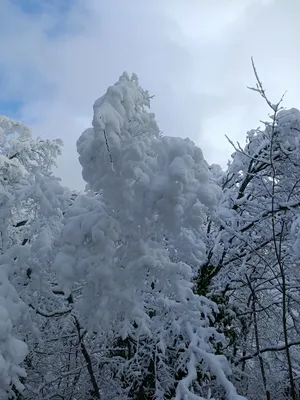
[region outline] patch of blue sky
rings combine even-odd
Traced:
[[[21,69],[18,63],[15,67],[12,61],[0,59],[0,114],[5,115],[14,119],[21,119],[23,106],[32,101],[38,102],[50,98],[56,89],[52,82],[45,76],[31,63],[28,65],[24,64]],[[62,37],[77,34],[85,27],[77,25],[78,18],[73,18],[73,12],[78,16],[78,11],[84,12],[84,4],[79,0],[8,0],[15,10],[17,10],[28,19],[35,21],[41,19],[41,21],[45,20],[43,27],[43,34],[51,41],[59,40]],[[5,18],[5,14],[0,15],[0,34],[8,37],[12,28],[9,18]]]
[[[22,70],[10,68],[0,63],[0,85],[1,89],[0,94],[0,113],[14,119],[23,119],[23,107],[29,102],[33,101],[37,102],[42,101],[46,98],[50,98],[55,89],[52,83],[47,81],[47,79],[34,68],[26,68]]]
[[[47,37],[55,39],[61,36],[70,35],[78,33],[81,31],[82,27],[75,23],[69,21],[69,16],[73,8],[80,6],[79,0],[10,0],[12,4],[24,13],[33,18],[38,18],[44,15],[50,16],[52,23],[50,27],[47,27],[44,32]]]
[[[0,99],[0,115],[3,115],[17,120],[21,118],[21,110],[24,105],[25,104],[21,101],[15,100],[5,100],[5,101]]]
[[[33,15],[37,15],[45,13],[55,13],[64,14],[69,12],[73,5],[77,3],[77,0],[10,0],[13,5],[18,8],[23,12],[27,14]]]
[[[21,69],[18,64],[15,69],[13,65],[2,63],[0,59],[0,86],[1,90],[0,95],[0,101],[4,98],[11,100],[17,99],[20,101],[39,97],[39,94],[47,93],[48,98],[54,89],[52,82],[45,80],[45,77],[33,64],[25,65]]]
[[[27,14],[38,15],[36,14],[41,14],[43,11],[45,6],[45,2],[40,0],[11,0],[11,2],[14,6],[18,8],[23,12]]]

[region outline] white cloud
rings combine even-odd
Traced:
[[[5,73],[5,84],[0,95],[0,99],[22,99],[25,103],[22,112],[23,117],[42,135],[62,138],[65,143],[64,154],[60,162],[60,174],[68,185],[77,188],[82,185],[79,178],[80,170],[75,147],[76,141],[81,132],[91,122],[93,101],[125,70],[138,73],[143,86],[156,96],[152,104],[162,129],[167,135],[189,136],[202,148],[208,161],[225,164],[232,150],[224,138],[224,133],[241,141],[246,130],[258,125],[259,119],[265,119],[267,109],[256,95],[246,90],[254,81],[249,57],[254,56],[262,79],[272,96],[276,99],[287,89],[286,105],[297,107],[300,82],[298,78],[300,69],[298,16],[300,11],[300,2],[296,0],[211,0],[206,2],[198,0],[154,0],[150,1],[126,0],[74,0],[71,10],[62,17],[55,8],[42,15],[26,15],[7,0],[1,0],[0,5],[0,41],[1,51],[0,72]]]

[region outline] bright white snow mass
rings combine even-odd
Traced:
[[[95,102],[93,127],[85,131],[77,142],[79,157],[88,189],[99,194],[95,197],[79,196],[66,214],[66,223],[59,243],[64,242],[56,258],[55,265],[62,282],[61,289],[70,295],[74,282],[81,282],[82,294],[75,304],[75,308],[91,333],[100,335],[104,341],[103,346],[111,346],[111,334],[121,340],[132,340],[137,347],[134,358],[124,364],[117,357],[115,362],[124,374],[123,390],[129,390],[133,380],[137,386],[144,384],[136,377],[137,367],[145,369],[149,361],[144,345],[150,354],[156,354],[157,369],[152,389],[155,399],[164,399],[167,394],[173,391],[176,399],[205,398],[194,393],[193,382],[197,374],[197,365],[201,361],[225,390],[229,399],[239,399],[233,385],[225,377],[230,370],[224,357],[214,355],[209,341],[212,335],[219,337],[218,333],[208,326],[208,319],[215,307],[210,301],[193,293],[192,280],[205,257],[205,250],[203,225],[209,213],[213,214],[221,194],[220,188],[211,181],[208,168],[201,151],[188,139],[162,137],[153,115],[146,110],[149,105],[149,94],[140,88],[135,74],[130,78],[125,72],[116,84],[109,88],[104,96]],[[186,363],[189,365],[187,375],[179,381],[176,391],[173,371]],[[176,356],[172,348],[176,342],[181,349],[180,357]]]

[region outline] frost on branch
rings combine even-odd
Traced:
[[[11,398],[12,392],[12,386],[20,392],[25,388],[19,379],[26,376],[25,370],[20,365],[24,360],[28,352],[27,345],[23,342],[15,337],[15,331],[13,327],[19,324],[22,319],[22,314],[26,310],[26,306],[20,299],[16,291],[9,281],[8,277],[10,266],[3,263],[3,255],[0,260],[0,345],[0,398],[4,400]]]
[[[35,326],[30,315],[28,305],[39,304],[41,297],[44,303],[49,301],[49,294],[53,296],[49,289],[50,283],[48,267],[51,259],[52,245],[54,233],[58,234],[58,228],[65,202],[66,193],[57,180],[52,174],[51,170],[56,156],[60,153],[61,141],[37,140],[32,138],[30,130],[22,124],[0,115],[0,387],[1,399],[11,398],[11,389],[16,393],[22,391],[23,386],[19,381],[19,377],[25,377],[25,371],[18,365],[23,362],[27,352],[27,345],[16,338],[30,341],[29,346],[34,341],[33,334]]]
[[[12,384],[20,393],[24,388],[20,381],[20,377],[26,377],[25,370],[19,366],[24,360],[28,352],[26,344],[15,338],[12,331],[13,329],[13,322],[17,322],[20,317],[20,313],[23,307],[14,289],[10,284],[5,273],[5,266],[1,264],[0,283],[0,399],[8,399],[11,392]]]
[[[208,236],[208,260],[201,270],[202,276],[207,277],[205,291],[219,303],[221,312],[216,318],[229,340],[229,345],[223,352],[235,360],[238,367],[235,371],[236,384],[240,392],[250,399],[263,398],[294,399],[298,398],[299,344],[299,263],[300,249],[299,189],[300,113],[297,109],[284,110],[280,108],[281,103],[273,104],[267,99],[262,88],[258,91],[272,110],[271,121],[263,122],[261,127],[248,132],[245,147],[231,142],[235,151],[227,170],[221,181],[223,193],[216,219],[210,222]],[[240,375],[239,368],[243,369]]]
[[[64,291],[74,299],[74,307],[82,325],[87,329],[99,349],[97,362],[106,364],[105,373],[96,369],[93,374],[107,398],[120,399],[127,395],[131,398],[143,394],[145,398],[203,399],[211,398],[209,393],[225,392],[229,400],[241,399],[226,376],[231,371],[225,358],[214,354],[211,340],[222,340],[221,336],[208,324],[216,305],[207,299],[194,294],[192,282],[205,258],[204,232],[203,226],[209,215],[213,216],[221,194],[218,186],[214,182],[200,149],[191,140],[161,136],[153,114],[149,112],[149,94],[140,88],[136,76],[130,78],[124,73],[119,81],[106,92],[94,105],[93,127],[85,131],[78,140],[77,145],[84,178],[90,191],[87,195],[78,196],[65,215],[65,223],[55,264]]]

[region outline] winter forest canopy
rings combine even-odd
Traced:
[[[206,162],[201,150],[191,140],[162,135],[150,107],[151,96],[139,84],[137,76],[125,74],[95,102],[92,126],[83,132],[76,143],[86,190],[78,193],[64,187],[51,171],[61,150],[62,141],[35,139],[27,127],[6,117],[0,117],[0,220],[0,399],[37,400],[119,400],[128,399],[221,400],[300,399],[300,359],[300,112],[295,109],[287,110],[269,100],[254,68],[257,84],[253,89],[270,107],[270,119],[246,134],[246,146],[232,143],[234,152],[226,170]]]

